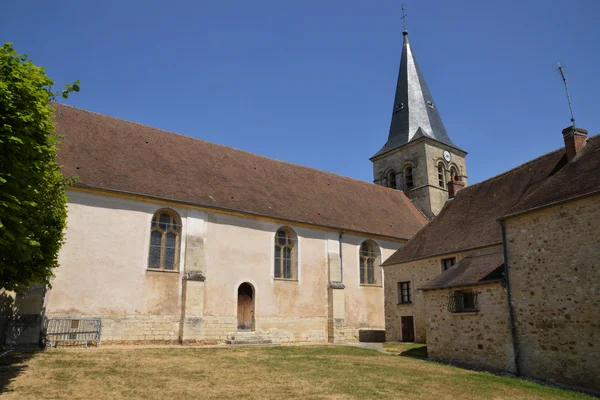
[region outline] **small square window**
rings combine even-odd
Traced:
[[[456,262],[456,258],[455,257],[453,258],[449,258],[443,259],[441,260],[442,266],[442,271],[445,271],[454,266]]]
[[[411,283],[409,282],[398,282],[398,303],[401,304],[408,304],[412,303]]]

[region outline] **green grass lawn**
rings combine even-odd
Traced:
[[[32,354],[11,353],[0,360],[0,398],[5,399],[171,399],[289,399],[293,398],[314,399],[357,399],[366,398],[389,399],[586,399],[585,395],[542,386],[526,381],[466,370],[421,360],[352,347],[332,346],[283,346],[277,347],[137,349],[125,350],[108,348],[51,350]]]
[[[397,343],[394,342],[382,344],[385,351],[392,354],[405,356],[410,357],[423,359],[427,358],[427,347],[425,344],[415,343]]]

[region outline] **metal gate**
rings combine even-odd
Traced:
[[[83,345],[88,348],[88,343],[94,343],[99,346],[101,341],[101,318],[53,318],[45,318],[43,334],[46,344],[51,348],[62,342],[68,343],[72,345]]]

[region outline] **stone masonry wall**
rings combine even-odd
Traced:
[[[385,277],[385,313],[386,341],[402,341],[401,317],[406,316],[413,316],[415,332],[415,341],[424,343],[426,338],[425,325],[425,313],[424,300],[422,291],[416,290],[442,272],[441,261],[436,258],[432,258],[393,266],[384,267]],[[412,300],[412,304],[398,304],[398,291],[397,286],[398,282],[406,282],[411,281]]]
[[[512,218],[505,221],[507,241],[509,276],[517,325],[520,367],[522,375],[600,390],[600,195],[574,201]]]
[[[445,181],[449,181],[451,165],[455,167],[463,177],[463,181],[467,184],[465,154],[455,149],[437,142],[422,140],[406,145],[401,148],[373,161],[374,183],[387,186],[388,174],[393,170],[396,174],[397,189],[405,191],[415,205],[427,216],[437,215],[448,198],[447,187],[439,188],[437,166],[440,162],[445,165],[446,173]],[[411,164],[414,185],[414,189],[407,191],[404,185],[403,168]],[[452,156],[451,162],[445,161],[443,157],[444,150],[448,150]]]
[[[498,249],[502,247],[498,245],[465,252],[450,254],[396,265],[384,266],[385,317],[386,341],[402,341],[401,326],[401,316],[413,316],[415,329],[415,341],[423,343],[426,341],[425,302],[422,291],[418,289],[443,272],[441,259],[456,257],[457,262],[468,255],[488,252],[492,249]],[[411,281],[412,304],[398,304],[398,282],[406,282]]]
[[[158,343],[179,343],[180,317],[152,315],[105,315],[97,314],[92,316],[102,319],[102,333],[101,338],[103,342],[112,342],[116,343],[123,342]],[[77,318],[74,314],[52,313],[46,313],[46,317],[62,317]]]
[[[479,312],[469,313],[451,313],[448,309],[449,296],[455,289],[442,289],[425,291],[427,336],[427,346],[429,358],[436,360],[464,365],[490,370],[515,372],[512,342],[509,320],[509,314],[507,297],[505,289],[498,283],[491,283],[457,288],[461,290],[471,289],[479,293],[478,298]]]

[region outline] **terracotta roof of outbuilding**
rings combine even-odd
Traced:
[[[531,209],[577,197],[590,193],[600,191],[600,135],[596,135],[588,139],[586,144],[583,148],[574,158],[560,169],[552,176],[544,181],[539,187],[525,198],[514,206],[509,213],[512,214],[519,213]]]
[[[562,148],[537,158],[495,177],[460,190],[452,200],[447,201],[439,215],[404,246],[387,259],[383,265],[389,265],[502,243],[501,227],[497,220],[504,216],[533,208],[600,190],[600,135],[588,139],[587,144],[575,158],[567,164],[566,151]]]
[[[501,271],[499,271],[499,267],[503,266],[504,260],[502,250],[490,253],[478,255],[470,255],[462,259],[456,264],[426,284],[421,289],[426,290],[450,287],[466,286],[493,281],[498,281],[501,277]]]
[[[474,185],[465,188],[456,193],[454,199],[447,201],[438,216],[423,229],[404,246],[385,261],[384,266],[444,254],[458,252],[462,250],[501,243],[501,228],[497,221],[498,217],[504,215],[542,180],[549,174],[561,159],[564,153],[562,149],[538,158],[500,175]]]
[[[129,193],[286,220],[396,238],[409,239],[428,222],[402,192],[310,168],[271,159],[246,152],[127,121],[55,103],[55,129],[62,137],[59,149],[58,159],[66,176],[79,176],[76,186]]]

